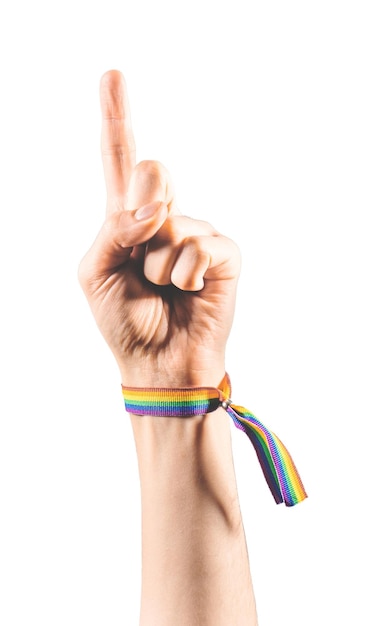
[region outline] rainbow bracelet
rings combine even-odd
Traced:
[[[134,388],[122,386],[126,412],[138,415],[147,415],[159,417],[188,417],[196,415],[202,415],[215,411],[218,407],[222,406],[232,419],[236,427],[247,434],[254,447],[264,475],[276,503],[283,503],[287,506],[292,506],[306,499],[307,495],[295,465],[288,451],[278,437],[264,426],[251,412],[241,406],[235,405],[231,399],[231,386],[229,377],[226,373],[218,388],[196,387],[189,387],[177,389],[161,388]]]

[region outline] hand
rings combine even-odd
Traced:
[[[219,234],[210,224],[183,216],[177,208],[169,172],[157,161],[144,161],[136,164],[134,140],[124,78],[119,71],[109,71],[102,77],[100,86],[102,117],[102,154],[107,192],[107,213],[105,221],[93,245],[80,263],[79,279],[97,323],[119,366],[123,384],[128,386],[147,387],[217,386],[225,372],[225,349],[233,318],[237,282],[240,268],[239,250],[233,241]]]

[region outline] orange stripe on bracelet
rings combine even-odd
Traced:
[[[277,504],[284,502],[286,506],[292,506],[306,499],[307,495],[296,467],[289,452],[279,438],[259,421],[256,416],[242,406],[235,405],[231,399],[231,383],[227,373],[218,388],[202,387],[189,387],[177,389],[163,388],[134,388],[122,386],[126,411],[138,415],[149,415],[159,417],[187,417],[206,414],[212,412],[221,406],[225,409],[233,421],[236,427],[246,433],[253,445],[267,483]]]

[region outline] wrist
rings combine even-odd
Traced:
[[[129,387],[148,388],[171,388],[175,389],[187,387],[216,387],[223,378],[225,374],[225,365],[223,359],[219,359],[219,362],[206,367],[173,366],[154,363],[146,363],[135,366],[130,366],[123,364],[119,366],[122,385]]]

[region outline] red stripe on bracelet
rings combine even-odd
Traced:
[[[286,506],[292,506],[304,500],[307,495],[296,467],[287,449],[278,437],[268,429],[249,411],[241,406],[235,405],[230,398],[231,392],[231,386],[229,377],[226,373],[218,388],[196,387],[189,387],[176,389],[162,388],[134,388],[122,386],[126,411],[138,415],[149,415],[157,417],[186,417],[207,414],[222,406],[232,419],[236,427],[247,434],[253,445],[266,480],[276,503],[284,502]]]

